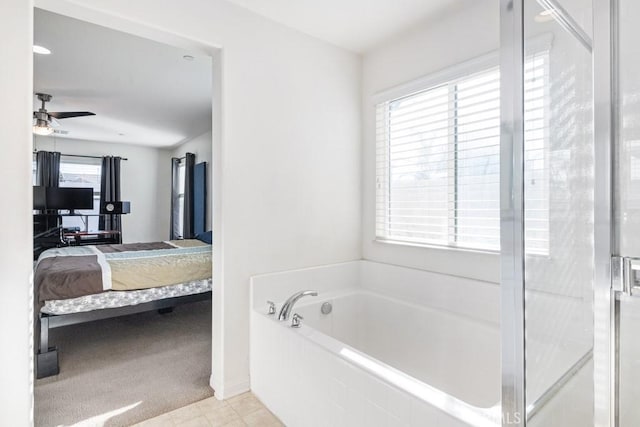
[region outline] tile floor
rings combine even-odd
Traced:
[[[135,425],[134,427],[260,427],[276,427],[285,426],[250,392],[248,392],[224,401],[220,401],[213,397],[200,401]]]

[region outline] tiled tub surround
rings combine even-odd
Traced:
[[[499,419],[500,379],[499,288],[493,284],[367,261],[356,261],[347,263],[259,276],[252,278],[251,347],[251,369],[252,391],[287,425],[296,426],[468,426],[497,426]],[[267,300],[275,301],[279,309],[285,299],[295,292],[304,289],[319,290],[319,296],[301,299],[293,310],[304,317],[301,329],[290,328],[290,321],[280,323],[275,316],[267,315]],[[331,302],[333,309],[329,315],[321,314],[320,308],[323,302]]]

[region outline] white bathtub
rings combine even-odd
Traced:
[[[497,285],[364,261],[349,263],[254,277],[252,281],[251,344],[251,386],[254,393],[287,425],[293,427],[304,426],[499,426],[500,354],[497,318],[499,299]],[[266,300],[275,300],[279,306],[290,294],[303,289],[317,289],[320,296],[301,299],[293,311],[303,316],[302,327],[297,329],[267,314]],[[333,310],[326,316],[319,309],[323,302],[331,302]]]
[[[373,360],[394,368],[417,380],[429,385],[478,408],[489,408],[498,404],[500,399],[500,366],[499,329],[494,325],[470,321],[469,319],[439,310],[431,309],[367,291],[355,290],[336,297],[320,298],[312,303],[300,304],[295,311],[304,317],[303,324],[335,339],[348,348],[364,354]],[[334,308],[328,316],[321,313],[321,304],[328,301]]]

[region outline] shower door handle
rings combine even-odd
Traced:
[[[640,296],[640,258],[617,256],[612,256],[611,268],[612,290],[630,296]]]

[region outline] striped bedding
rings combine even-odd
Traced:
[[[35,271],[34,280],[39,302],[74,298],[109,291],[127,291],[153,288],[208,279],[212,277],[212,261],[211,246],[196,240],[179,240],[175,241],[130,244],[68,247],[51,249],[42,253],[38,260]]]

